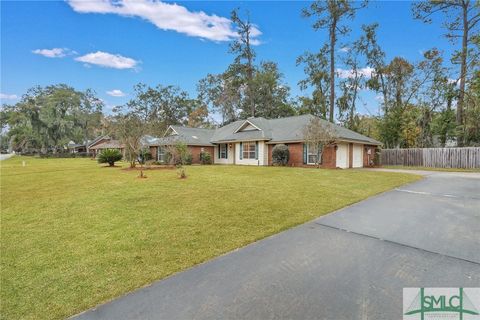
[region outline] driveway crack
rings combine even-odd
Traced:
[[[381,238],[376,236],[361,233],[350,230],[329,225],[316,221],[314,223],[318,225],[339,231],[344,232],[350,233],[358,236],[370,238],[375,240],[387,242],[396,245],[417,250],[433,254],[439,255],[445,257],[467,262],[480,266],[480,262],[458,257],[448,255],[434,251],[428,250],[423,248],[417,247],[403,243]]]

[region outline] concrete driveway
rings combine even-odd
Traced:
[[[78,319],[334,319],[400,319],[402,314],[402,287],[480,287],[480,174],[442,173],[425,172],[424,180],[390,191],[263,240],[158,282],[79,315]]]

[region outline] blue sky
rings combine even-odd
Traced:
[[[234,31],[228,20],[231,10],[238,7],[249,12],[251,19],[261,33],[257,38],[260,44],[256,46],[257,61],[268,60],[277,62],[291,88],[292,97],[302,94],[297,84],[304,76],[302,68],[295,65],[295,59],[306,50],[317,51],[328,36],[325,31],[316,32],[311,28],[312,20],[301,18],[301,9],[309,3],[282,1],[211,2],[195,1],[186,2],[148,3],[143,7],[138,6],[147,0],[136,0],[137,7],[120,8],[104,2],[75,0],[70,2],[40,1],[1,1],[1,83],[2,103],[14,103],[31,86],[65,83],[81,90],[92,88],[108,105],[107,109],[125,102],[132,97],[132,86],[139,82],[150,84],[177,85],[194,95],[197,81],[209,73],[223,72],[234,57],[227,52]],[[413,61],[421,59],[422,50],[436,47],[444,51],[447,58],[454,48],[442,35],[443,31],[438,20],[428,25],[412,19],[411,3],[406,1],[372,1],[350,24],[352,31],[349,38],[354,39],[359,36],[361,24],[379,22],[379,41],[390,59],[395,56],[401,56]],[[371,92],[363,92],[365,106],[360,107],[360,113],[378,113],[378,103]]]

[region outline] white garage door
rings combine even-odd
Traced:
[[[336,167],[343,168],[348,168],[348,144],[339,144],[337,145],[336,158]]]
[[[353,147],[353,167],[356,168],[363,167],[363,147],[362,145],[354,144]]]

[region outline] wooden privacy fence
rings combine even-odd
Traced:
[[[382,165],[422,166],[426,167],[447,168],[480,168],[480,147],[464,147],[460,148],[422,148],[400,149],[382,149],[380,155],[380,160]]]

